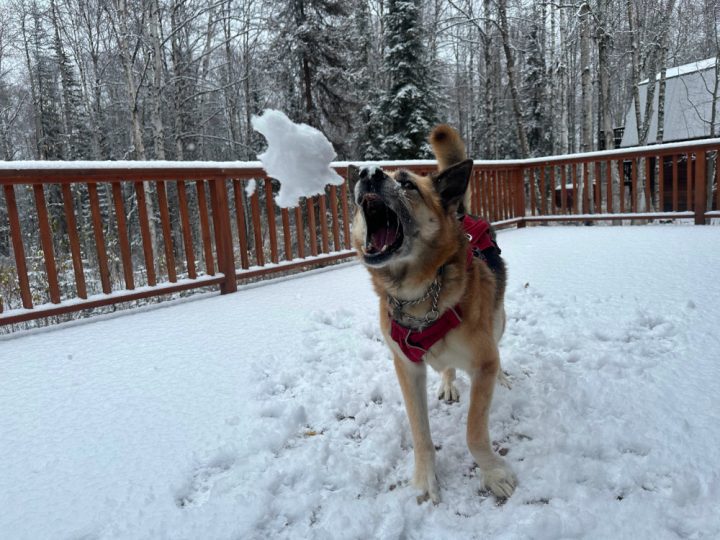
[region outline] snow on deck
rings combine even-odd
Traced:
[[[720,338],[720,227],[650,226],[645,227],[538,227],[499,233],[499,241],[509,265],[508,325],[500,353],[514,388],[498,388],[491,412],[491,435],[515,469],[520,483],[513,497],[501,505],[483,492],[463,435],[469,382],[460,377],[461,402],[450,406],[430,398],[430,413],[443,501],[437,506],[416,504],[416,492],[408,484],[413,464],[410,434],[393,368],[376,323],[377,304],[364,269],[357,264],[255,287],[227,296],[207,297],[0,339],[0,539],[80,538],[175,539],[282,538],[716,538],[720,536]]]

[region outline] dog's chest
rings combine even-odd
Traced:
[[[434,345],[425,355],[424,360],[434,369],[439,372],[447,368],[455,368],[467,371],[471,370],[475,355],[467,342],[463,337],[462,332],[450,332],[445,338]]]
[[[422,361],[425,362],[436,371],[441,371],[447,368],[455,368],[467,371],[472,369],[473,362],[477,355],[473,351],[461,332],[451,331],[442,339],[433,345],[425,354]],[[405,357],[399,345],[385,332],[385,340],[388,345],[395,354],[401,357]]]

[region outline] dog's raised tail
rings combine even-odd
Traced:
[[[429,141],[438,162],[438,170],[442,171],[451,166],[467,159],[466,150],[464,143],[458,131],[454,128],[447,124],[440,124],[433,129],[429,137]],[[458,212],[461,215],[470,209],[470,189],[468,189],[465,194],[463,202],[459,205]]]
[[[464,143],[460,135],[456,129],[447,124],[440,124],[433,129],[430,135],[429,140],[438,163],[438,169],[441,171],[449,167],[466,159],[466,151]]]

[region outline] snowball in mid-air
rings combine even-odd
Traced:
[[[323,193],[327,184],[341,185],[345,180],[329,167],[336,154],[332,145],[320,131],[310,125],[293,123],[283,112],[268,109],[260,116],[252,116],[252,127],[267,138],[268,146],[266,151],[258,156],[269,176],[278,180],[282,186],[275,200],[279,207],[296,206],[300,197],[308,197]]]

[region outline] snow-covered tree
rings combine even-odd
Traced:
[[[348,133],[355,107],[352,102],[348,64],[352,45],[350,41],[350,6],[348,0],[293,0],[283,4],[277,16],[278,27],[274,43],[276,49],[285,55],[280,64],[286,71],[281,77],[285,82],[284,90],[290,99],[288,111],[291,117],[324,130],[335,144],[343,144],[343,138],[338,136],[341,132]]]
[[[35,133],[35,157],[42,159],[63,159],[63,143],[61,103],[57,81],[58,70],[51,48],[48,33],[43,23],[45,14],[37,2],[34,1],[27,5],[23,3],[22,10],[19,14],[20,26],[23,42],[23,53],[29,77]]]
[[[390,0],[387,4],[384,29],[385,43],[385,54],[383,66],[388,82],[388,87],[380,106],[383,124],[383,134],[380,149],[382,157],[394,159],[414,159],[428,157],[430,153],[427,136],[436,120],[437,95],[427,62],[426,36],[422,25],[421,12],[422,2],[418,0]]]
[[[82,91],[75,72],[75,68],[67,52],[63,39],[61,25],[61,17],[57,0],[50,0],[50,14],[53,30],[52,48],[54,53],[59,76],[61,101],[62,105],[63,152],[65,159],[75,160],[93,158],[90,134],[88,130],[88,117],[84,106]]]
[[[353,40],[356,48],[353,61],[352,84],[356,102],[361,106],[357,118],[353,123],[354,127],[353,142],[356,149],[355,153],[360,159],[375,160],[382,157],[381,148],[383,124],[380,103],[384,88],[383,80],[380,73],[379,50],[378,43],[373,27],[373,23],[369,3],[365,0],[358,0],[356,4],[353,27],[354,33]]]
[[[523,92],[525,99],[524,108],[528,142],[531,154],[536,155],[548,155],[551,151],[549,121],[547,110],[547,98],[546,91],[547,87],[546,70],[543,42],[543,21],[535,18],[526,39],[525,48],[527,55],[523,77]]]

